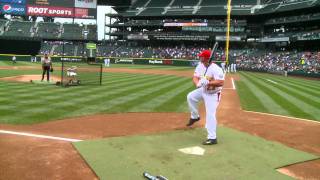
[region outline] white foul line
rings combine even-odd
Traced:
[[[0,133],[5,134],[19,135],[22,136],[34,137],[39,138],[49,139],[58,140],[72,142],[79,142],[83,140],[74,139],[64,138],[51,136],[41,135],[33,134],[29,133],[17,132],[12,131],[0,130]]]
[[[259,114],[273,116],[277,117],[281,117],[286,118],[299,120],[304,121],[316,123],[320,123],[319,121],[315,121],[301,118],[292,117],[280,115],[274,114],[265,113],[252,111],[242,110],[245,112]]]
[[[234,90],[236,89],[235,85],[234,80],[235,79],[231,78],[232,82],[232,86]]]
[[[265,79],[268,81],[274,84],[278,84],[278,83],[269,79]]]

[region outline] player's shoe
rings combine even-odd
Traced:
[[[217,140],[218,139],[208,139],[201,144],[206,145],[213,145],[218,143]]]
[[[196,122],[200,120],[200,117],[194,119],[192,118],[191,117],[187,125],[185,126],[190,126],[194,124]]]

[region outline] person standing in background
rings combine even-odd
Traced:
[[[288,67],[288,66],[289,65],[285,64],[283,69],[284,71],[284,76],[287,77]]]
[[[230,72],[235,73],[236,73],[236,55],[234,52],[233,56],[232,54],[229,59],[231,60],[229,60],[230,68]]]
[[[15,64],[16,62],[16,56],[13,56],[12,59],[12,63]]]
[[[42,70],[43,70],[42,74],[42,78],[41,82],[42,81],[44,80],[44,76],[46,73],[47,77],[47,82],[49,82],[50,78],[50,71],[52,68],[52,64],[51,59],[48,55],[47,52],[44,56],[44,57],[41,58]]]
[[[109,58],[105,58],[104,61],[104,63],[105,67],[109,67],[110,65],[110,59]]]

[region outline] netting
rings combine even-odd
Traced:
[[[102,64],[94,63],[89,63],[85,61],[62,61],[61,76],[61,84],[65,86],[78,85],[101,85],[102,83]]]

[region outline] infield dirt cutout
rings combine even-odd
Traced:
[[[34,81],[40,81],[42,79],[42,75],[18,75],[20,76],[15,76],[0,78],[0,80],[6,81],[21,82],[31,82],[31,80]],[[61,81],[61,78],[58,76],[51,75],[50,77],[50,81],[54,82]],[[46,76],[45,74],[44,81],[46,81]]]
[[[0,134],[0,179],[98,179],[94,173],[69,142],[44,139],[4,134]],[[172,130],[185,129],[185,125],[189,117],[189,113],[123,113],[121,114],[101,114],[67,119],[32,125],[10,125],[0,124],[0,130],[23,132],[68,138],[80,139],[84,140],[91,139],[141,134],[149,134]],[[236,80],[240,77],[233,75],[228,75],[225,84],[226,89],[223,92],[222,99],[217,113],[219,126],[224,126],[239,130],[272,141],[278,142],[292,148],[311,153],[318,156],[320,155],[320,123],[296,120],[288,117],[282,117],[246,112],[241,110],[240,102],[236,91],[228,88],[232,87],[231,76]],[[320,179],[320,159],[293,165],[280,169],[279,171],[299,179]],[[140,73],[151,74],[167,74],[190,77],[191,82],[192,71],[153,70],[147,69],[110,69],[103,70],[110,72]],[[21,77],[17,76],[15,81],[30,82],[30,76]],[[204,120],[201,120],[195,127],[204,127]],[[201,116],[205,118],[202,106],[201,111]],[[199,137],[199,144],[200,144],[204,137]],[[39,78],[40,75],[35,75],[34,78]]]

